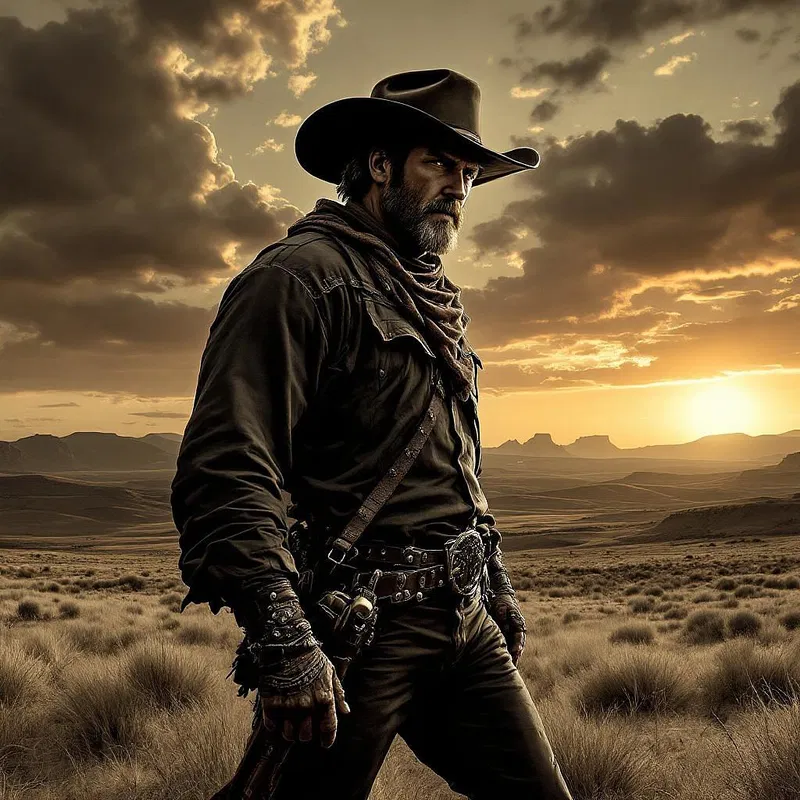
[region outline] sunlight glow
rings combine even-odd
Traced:
[[[751,395],[739,388],[725,383],[716,383],[699,389],[690,399],[690,424],[694,434],[698,437],[716,434],[747,432],[753,429],[757,414]]]

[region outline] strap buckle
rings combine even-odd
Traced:
[[[349,555],[353,558],[358,557],[358,549],[354,546],[348,549],[344,549],[335,543],[330,549],[327,555],[327,559],[337,566],[342,566]]]

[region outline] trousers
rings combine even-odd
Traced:
[[[572,800],[527,687],[511,659],[502,634],[477,593],[467,600],[450,594],[410,605],[381,608],[374,641],[353,663],[342,681],[351,714],[339,714],[336,742],[327,750],[315,741],[295,744],[286,758],[274,796],[275,800],[366,800],[395,735],[401,736],[419,760],[443,778],[454,791],[476,800]]]

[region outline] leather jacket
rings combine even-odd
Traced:
[[[180,568],[189,592],[184,602],[208,602],[215,613],[236,594],[237,585],[270,571],[298,575],[285,539],[288,528],[287,497],[310,513],[325,539],[346,523],[407,443],[427,406],[438,375],[436,356],[413,325],[392,305],[367,268],[365,254],[329,235],[305,232],[288,237],[263,250],[252,263],[233,278],[223,294],[201,360],[194,406],[181,443],[171,493],[173,517],[180,536]],[[477,377],[482,362],[468,345],[475,372],[475,392],[464,402],[448,392],[449,415],[443,415],[410,472],[364,534],[368,538],[423,547],[437,546],[469,525],[495,527],[481,485]]]

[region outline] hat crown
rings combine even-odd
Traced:
[[[432,69],[406,72],[384,78],[373,87],[371,97],[403,103],[418,109],[463,132],[476,141],[480,143],[480,89],[477,83],[456,71],[447,69]]]

